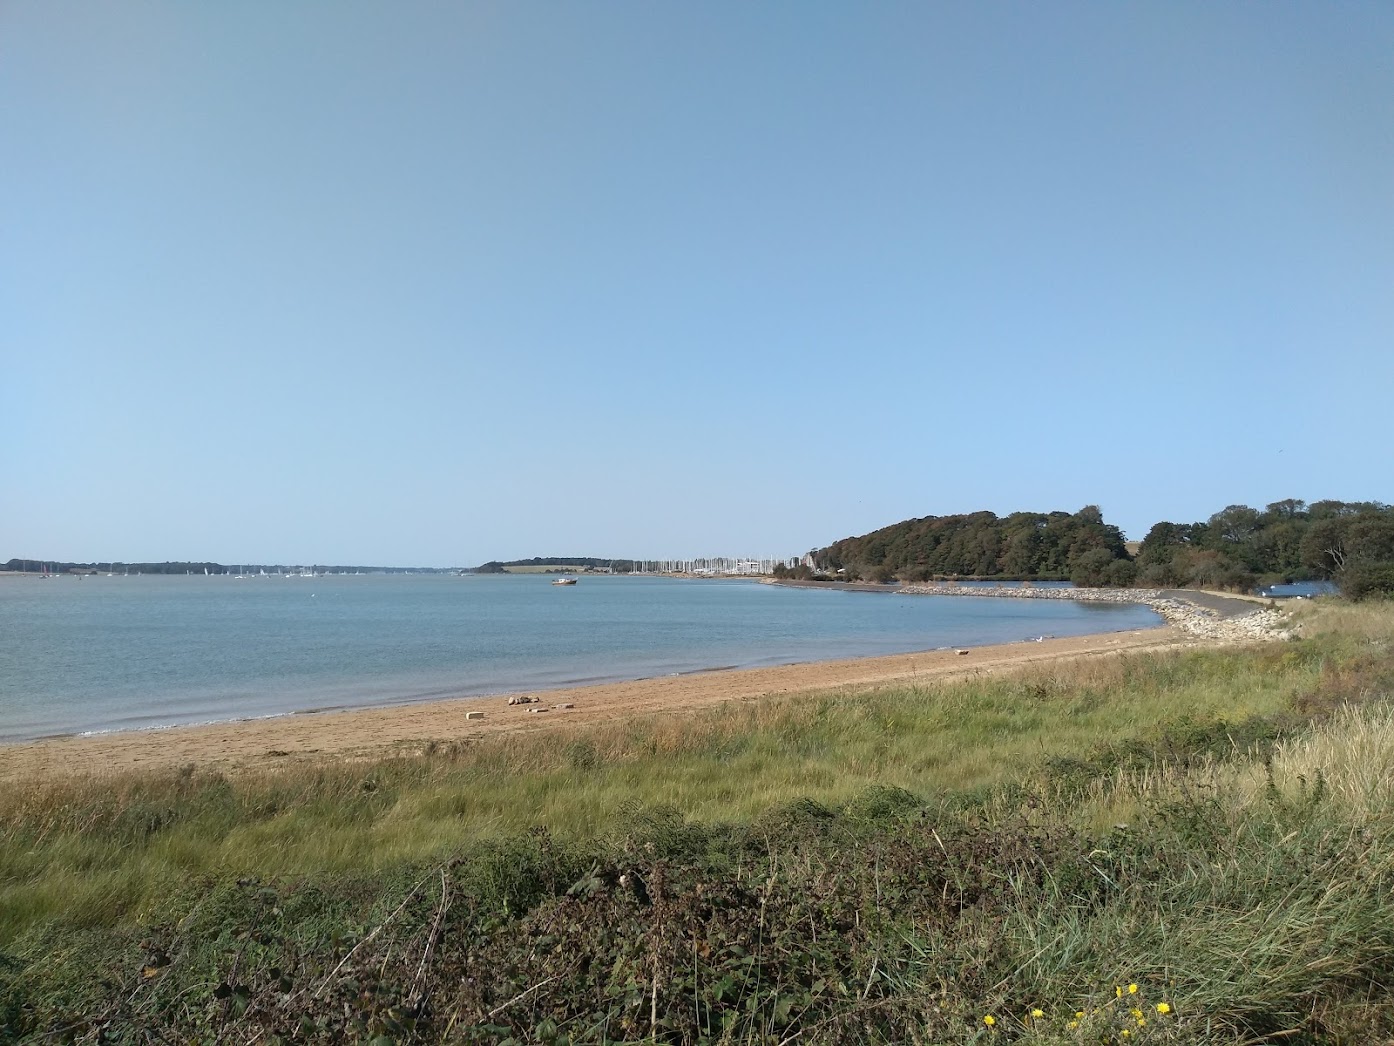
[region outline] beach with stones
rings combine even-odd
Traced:
[[[1182,590],[1038,587],[1029,585],[997,586],[961,586],[951,582],[906,584],[894,590],[897,594],[1071,600],[1079,602],[1142,604],[1157,612],[1165,621],[1191,636],[1222,642],[1242,642],[1291,638],[1284,613],[1274,606],[1263,605],[1242,597]]]

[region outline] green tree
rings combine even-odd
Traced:
[[[1074,559],[1071,567],[1070,580],[1076,585],[1082,587],[1100,587],[1111,584],[1109,570],[1115,559],[1106,549],[1095,548],[1084,552]]]
[[[1342,594],[1351,599],[1357,601],[1373,598],[1394,598],[1394,562],[1356,563],[1340,573],[1338,583]]]
[[[1106,584],[1112,587],[1126,588],[1135,584],[1138,577],[1138,569],[1136,563],[1126,560],[1113,558],[1105,569],[1104,573]]]

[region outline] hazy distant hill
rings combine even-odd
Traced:
[[[508,568],[561,569],[612,569],[618,573],[627,573],[634,569],[634,561],[605,559],[590,557],[534,557],[534,558],[509,561],[491,561],[470,569],[476,573],[506,573]]]
[[[246,564],[230,565],[210,561],[124,562],[119,561],[81,562],[14,558],[0,566],[0,570],[20,572],[81,573],[180,574],[276,574],[309,571],[319,574],[421,573],[448,573],[451,568],[395,567],[355,565]]]

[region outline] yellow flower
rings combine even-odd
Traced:
[[[1138,984],[1134,983],[1130,983],[1128,987],[1128,994],[1133,995],[1138,994],[1139,988]]]
[[[1079,1025],[1079,1020],[1072,1020],[1068,1023],[1067,1028],[1071,1030],[1077,1029]]]
[[[1121,998],[1123,994],[1123,988],[1120,986],[1116,986],[1115,990],[1115,994],[1116,998]]]
[[[1030,1013],[1032,1018],[1043,1018],[1045,1015],[1043,1010],[1039,1008],[1033,1008]]]
[[[996,1018],[990,1014],[984,1016],[983,1021],[986,1026],[991,1027],[996,1024]]]
[[[1086,1015],[1085,1011],[1076,1011],[1075,1016],[1076,1020],[1080,1020],[1084,1019]]]
[[[1140,1016],[1136,1018],[1136,1022],[1139,1027],[1144,1027],[1147,1022],[1145,1017]]]
[[[1168,1003],[1164,1002],[1161,1002],[1156,1005],[1156,1011],[1160,1014],[1164,1015],[1170,1013],[1172,1009]]]
[[[1130,1014],[1135,1018],[1140,1018],[1144,1015],[1141,1010],[1137,1008],[1130,1009]]]
[[[1130,1036],[1131,1032],[1125,1028],[1121,1033],[1122,1037],[1126,1038]]]

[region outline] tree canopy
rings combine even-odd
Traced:
[[[1190,586],[1244,591],[1281,582],[1333,579],[1352,598],[1394,593],[1394,507],[1377,501],[1346,502],[1285,499],[1258,509],[1242,504],[1229,505],[1203,521],[1184,523],[1162,521],[1154,525],[1131,558],[1118,528],[1106,523],[1098,507],[1089,505],[1072,514],[1017,512],[1003,518],[989,512],[911,519],[813,551],[796,574],[834,576],[848,580],[921,581],[942,578],[1065,580],[1088,586],[1143,584],[1150,587]]]
[[[1344,586],[1359,577],[1361,595],[1377,589],[1386,572],[1377,567],[1394,564],[1394,507],[1378,502],[1303,501],[1288,499],[1270,504],[1261,511],[1242,504],[1228,506],[1205,521],[1186,524],[1160,522],[1153,526],[1139,548],[1136,560],[1140,583],[1163,586],[1176,585],[1246,589],[1259,585],[1306,580],[1335,580]]]
[[[847,537],[811,554],[815,570],[851,579],[918,581],[947,577],[1047,579],[1070,579],[1082,584],[1127,584],[1132,582],[1132,565],[1119,528],[1105,523],[1098,506],[1089,505],[1072,514],[1059,511],[1047,513],[1018,512],[1002,519],[990,512],[906,520],[859,537]]]

